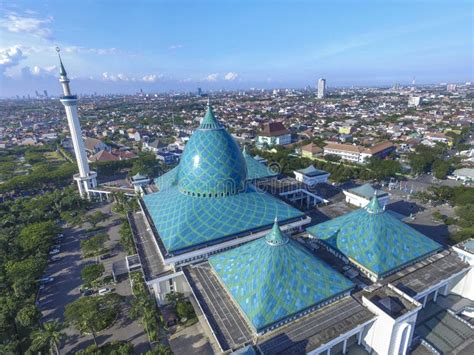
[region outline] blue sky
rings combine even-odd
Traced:
[[[326,77],[329,86],[362,85],[389,85],[395,82],[408,83],[416,76],[417,83],[458,82],[473,80],[474,44],[474,2],[454,0],[448,1],[337,1],[186,1],[116,0],[10,1],[0,0],[0,65],[1,95],[24,94],[46,89],[53,93],[58,93],[56,44],[62,48],[62,56],[76,92],[124,93],[137,91],[194,90],[198,87],[208,90],[228,89],[314,86],[318,77]]]

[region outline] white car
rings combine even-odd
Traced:
[[[64,238],[64,234],[61,233],[57,235],[57,238],[60,239]]]
[[[98,290],[98,295],[100,296],[110,293],[112,290],[109,288],[103,288]]]
[[[56,255],[60,253],[60,250],[58,249],[52,249],[49,253],[49,255]]]

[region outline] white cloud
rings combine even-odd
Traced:
[[[5,72],[7,68],[16,66],[19,63],[26,58],[19,46],[12,46],[12,47],[0,49],[0,75],[1,75]]]
[[[57,70],[57,66],[40,67],[36,65],[31,68],[28,66],[23,67],[21,70],[21,77],[23,78],[40,77],[44,78],[47,77],[53,77],[55,73]]]
[[[162,78],[163,78],[163,75],[149,74],[139,78],[131,76],[122,73],[116,74],[112,74],[107,72],[103,72],[101,78],[104,81],[108,81],[115,82],[122,81],[129,82],[127,81],[134,82],[138,82],[153,83]]]
[[[175,45],[171,45],[169,48],[172,50],[180,49],[183,48],[183,45],[179,44],[173,44]]]
[[[143,76],[142,81],[151,83],[155,82],[158,78],[159,77],[155,74],[151,74]]]
[[[117,48],[87,48],[79,46],[67,46],[63,48],[60,48],[67,53],[89,54],[102,55],[114,55],[120,52]]]
[[[49,27],[53,19],[51,16],[45,19],[35,18],[36,17],[21,16],[14,13],[10,13],[0,20],[0,27],[4,28],[8,31],[14,33],[26,33],[31,34],[38,37],[49,39],[52,37],[52,31]]]
[[[224,79],[228,81],[232,81],[236,79],[238,76],[238,74],[234,72],[228,72],[224,77]]]
[[[211,74],[209,74],[205,79],[205,80],[210,82],[214,82],[218,80],[219,74],[215,73]]]

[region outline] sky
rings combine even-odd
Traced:
[[[30,1],[0,0],[0,96],[23,95],[45,90],[52,94],[59,94],[57,46],[61,47],[61,55],[71,81],[72,90],[77,93],[133,93],[142,89],[146,92],[210,90],[224,90],[315,86],[318,78],[325,77],[329,86],[384,86],[396,83],[409,84],[415,76],[417,84],[472,81],[474,77],[474,1],[454,0],[441,1],[395,0],[260,1],[232,0],[211,1],[107,0],[54,0]]]

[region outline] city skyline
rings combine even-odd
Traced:
[[[57,79],[59,72],[54,47],[58,45],[79,93],[132,93],[142,89],[146,92],[179,91],[193,91],[200,87],[206,90],[294,87],[313,86],[318,77],[325,77],[329,86],[384,86],[396,83],[409,84],[415,76],[417,84],[472,81],[473,77],[473,4],[462,1],[438,1],[434,3],[397,1],[381,5],[371,1],[358,2],[340,1],[334,3],[282,2],[240,3],[207,1],[198,5],[190,2],[173,3],[140,1],[133,7],[127,2],[112,3],[108,1],[79,3],[18,1],[11,4],[1,4],[3,16],[0,20],[0,96],[22,95],[47,90],[53,95],[58,94]]]

